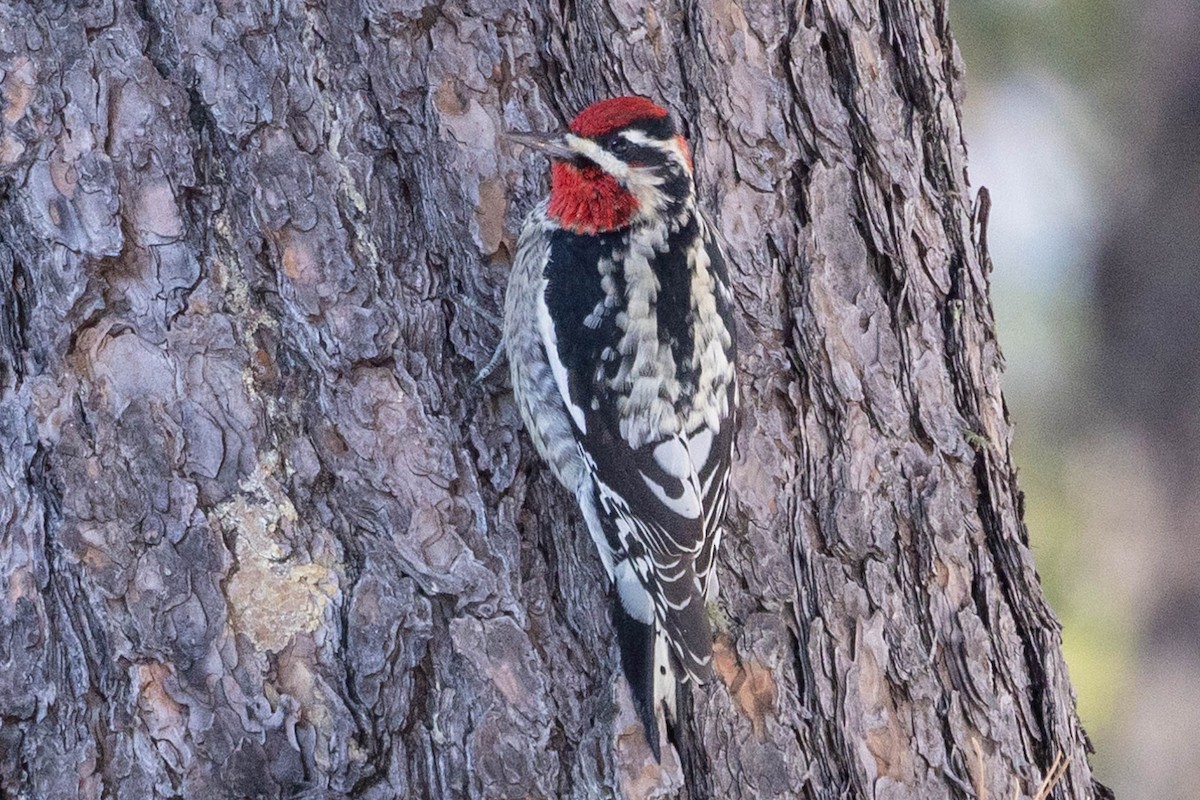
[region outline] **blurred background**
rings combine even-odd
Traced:
[[[1045,589],[1064,626],[1064,644],[1083,720],[1095,746],[1094,769],[1122,800],[1200,798],[1200,0],[950,0],[951,22],[967,66],[966,132],[972,185],[989,187],[993,202],[990,231],[995,312],[1008,364],[1005,391],[1016,432],[1015,445],[1032,544]]]

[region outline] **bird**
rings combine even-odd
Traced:
[[[713,636],[707,608],[717,597],[716,557],[723,532],[739,400],[733,293],[721,238],[698,204],[690,148],[669,111],[646,97],[624,96],[593,102],[577,114],[563,133],[513,133],[509,138],[550,158],[550,194],[528,213],[519,236],[504,302],[503,337],[515,399],[535,449],[577,503],[612,587],[612,614],[622,668],[651,752],[661,762],[658,708],[674,721],[679,682],[707,682],[713,674]]]

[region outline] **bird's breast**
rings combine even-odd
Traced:
[[[732,327],[720,295],[722,280],[712,255],[716,251],[703,221],[694,214],[678,226],[636,227],[604,234],[582,236],[563,229],[554,233],[547,268],[546,300],[558,331],[557,352],[571,378],[570,397],[580,408],[605,420],[634,448],[672,434],[693,431],[705,421],[713,423],[729,413],[729,387],[733,374],[731,359]]]

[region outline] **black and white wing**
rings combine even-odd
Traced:
[[[727,491],[736,405],[733,328],[724,259],[706,224],[697,216],[691,224],[656,243],[629,243],[630,231],[588,238],[588,248],[569,233],[559,231],[551,245],[546,288],[546,347],[584,461],[595,485],[594,506],[603,535],[596,537],[617,587],[624,614],[663,633],[678,666],[689,676],[704,680],[710,673],[712,639],[704,605],[713,587],[713,567]]]

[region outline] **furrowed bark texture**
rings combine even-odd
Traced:
[[[1096,796],[1052,614],[1041,597],[1023,525],[999,380],[981,215],[969,198],[958,110],[962,66],[938,2],[811,0],[786,5],[478,2],[197,3],[114,2],[1,5],[0,405],[0,779],[3,797],[672,797],[689,771],[693,797],[944,798],[1031,795],[1060,749],[1069,765],[1055,798]],[[619,677],[600,564],[570,502],[530,451],[504,378],[471,384],[498,340],[496,320],[519,221],[544,190],[545,162],[502,141],[503,129],[553,129],[591,100],[628,91],[652,96],[678,112],[694,145],[702,194],[728,239],[742,324],[744,412],[729,531],[719,570],[727,619],[717,649],[720,680],[696,692],[694,714],[659,769],[650,760]]]

